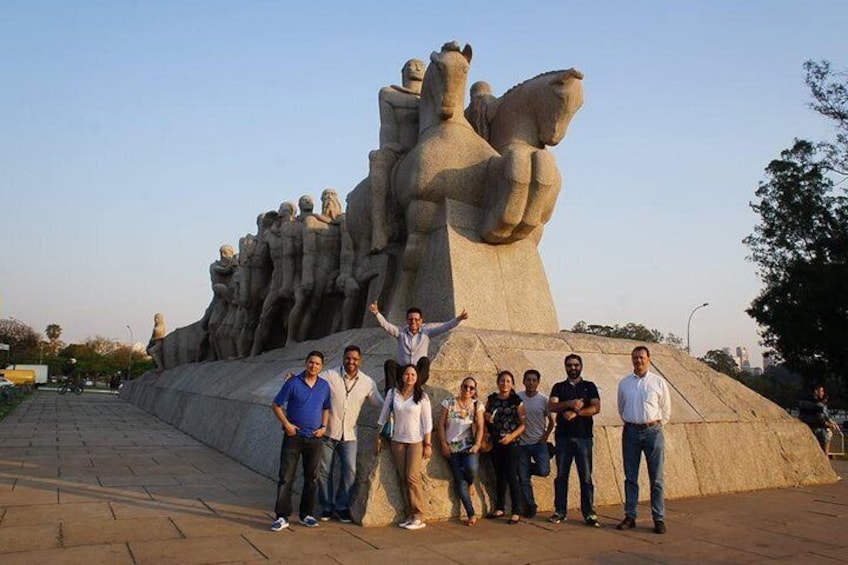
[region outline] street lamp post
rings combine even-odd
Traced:
[[[131,380],[132,378],[131,372],[132,366],[132,355],[134,343],[133,331],[130,325],[126,325],[129,332],[130,340],[129,354],[128,365],[127,379]]]
[[[691,312],[688,319],[687,326],[687,345],[686,349],[688,354],[691,354],[690,339],[690,331],[692,318],[695,312],[700,309],[709,306],[709,302],[706,302],[694,308]]]

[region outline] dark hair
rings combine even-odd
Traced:
[[[309,358],[314,356],[319,358],[323,364],[325,360],[324,355],[321,351],[314,350],[309,352],[305,359],[306,360],[310,359]]]
[[[583,362],[581,356],[577,354],[573,353],[568,355],[564,358],[564,364],[568,364],[566,363],[571,359],[575,359],[579,362],[581,367],[583,366]]]
[[[501,377],[505,375],[509,375],[513,383],[513,387],[510,391],[509,395],[510,397],[517,396],[514,385],[515,385],[515,378],[512,372],[508,370],[501,370],[497,375],[497,381],[501,380]],[[497,390],[494,394],[496,395],[500,393]]]
[[[468,375],[462,379],[461,384],[462,386],[467,380],[471,380],[474,383],[475,389],[473,392],[472,397],[476,400],[478,397],[478,384],[475,377],[471,375]]]
[[[524,372],[523,379],[525,379],[530,375],[535,375],[539,381],[540,379],[541,381],[541,376],[540,372],[536,369],[530,368],[532,369],[529,369]]]
[[[416,307],[410,307],[407,311],[406,313],[407,317],[411,314],[417,313],[417,314],[423,318],[423,314],[420,308]]]
[[[355,345],[349,345],[345,347],[343,354],[343,356],[347,354],[349,352],[354,351],[360,354],[361,357],[361,350],[359,346]]]
[[[416,404],[419,403],[424,393],[417,366],[413,364],[408,364],[401,367],[399,373],[401,377],[397,379],[396,388],[400,391],[404,385],[402,376],[408,368],[415,369],[417,378],[413,390],[413,399]]]
[[[649,358],[651,354],[647,346],[641,345],[636,347],[632,350],[631,354],[635,354],[639,351],[644,351]]]

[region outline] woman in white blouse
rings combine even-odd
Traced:
[[[426,526],[422,519],[422,509],[425,503],[422,480],[423,461],[430,458],[432,450],[431,436],[433,425],[431,403],[418,381],[418,374],[415,365],[408,365],[402,368],[402,376],[396,387],[387,393],[378,423],[381,428],[393,415],[393,430],[391,442],[392,454],[402,483],[406,487],[402,489],[407,517],[397,525],[403,528],[416,531]],[[378,437],[378,446],[382,440]]]

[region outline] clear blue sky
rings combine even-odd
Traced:
[[[830,132],[808,108],[802,62],[827,57],[839,68],[848,67],[848,1],[567,2],[563,1],[372,2],[74,1],[0,1],[0,207],[0,316],[20,318],[41,332],[51,322],[62,326],[67,343],[98,334],[127,342],[130,325],[136,342],[147,342],[155,311],[164,313],[170,330],[199,319],[211,297],[207,270],[219,246],[254,230],[255,215],[308,192],[317,198],[325,186],[346,194],[367,172],[367,152],[378,144],[377,89],[399,81],[400,66],[410,57],[424,58],[453,38],[474,47],[470,81],[487,80],[497,94],[540,72],[574,66],[585,72],[586,102],[556,153],[565,184],[541,247],[563,329],[580,320],[610,324],[634,321],[685,337],[687,316],[693,307],[708,300],[712,305],[696,313],[692,326],[692,353],[741,344],[758,353],[756,327],[743,311],[761,287],[742,241],[756,221],[748,206],[766,164],[797,137],[821,138]]]

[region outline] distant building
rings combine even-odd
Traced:
[[[741,346],[736,347],[736,352],[737,362],[742,371],[746,372],[750,372],[751,366],[747,349],[748,348]]]

